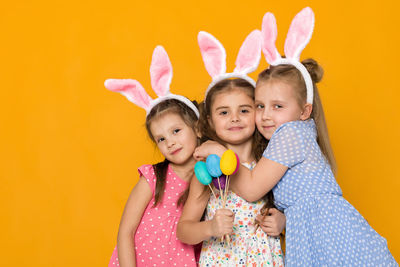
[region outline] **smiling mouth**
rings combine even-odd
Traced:
[[[265,130],[269,130],[273,128],[275,126],[263,126],[261,127]]]
[[[178,148],[180,149],[177,149],[170,153],[173,155],[177,154],[178,153],[182,150],[182,148]]]
[[[239,131],[243,129],[243,127],[231,127],[229,128],[228,129],[228,130],[233,131]]]

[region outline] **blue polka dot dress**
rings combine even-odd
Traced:
[[[377,233],[367,222],[357,210],[342,197],[342,192],[334,177],[329,165],[325,159],[316,141],[316,127],[314,121],[312,119],[305,121],[294,121],[283,124],[274,133],[263,156],[288,167],[287,172],[273,189],[276,206],[286,214],[286,251],[285,266],[398,266],[388,249],[386,240]]]

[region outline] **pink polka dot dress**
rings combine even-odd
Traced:
[[[182,207],[177,207],[177,202],[183,191],[187,188],[188,184],[176,175],[170,166],[168,167],[164,194],[162,201],[155,207],[153,207],[156,178],[152,165],[143,165],[138,170],[140,175],[146,179],[154,195],[145,210],[143,216],[135,234],[135,242],[136,262],[138,267],[143,266],[196,266],[195,254],[193,246],[185,244],[179,241],[176,236],[176,230],[178,222],[182,212]],[[109,264],[109,266],[119,266],[117,248],[115,248]]]

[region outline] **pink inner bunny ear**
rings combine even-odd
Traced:
[[[286,57],[293,58],[298,60],[300,59],[300,55],[302,51],[305,47],[311,38],[314,26],[314,14],[311,8],[306,7],[296,15],[291,24],[285,43],[285,47],[284,49]]]
[[[128,98],[128,100],[141,107],[147,110],[150,105],[150,101],[152,100],[148,94],[147,94],[142,86],[138,81],[130,79],[107,79],[104,84],[106,88],[114,92],[118,92],[122,94]]]
[[[216,77],[218,75],[222,74],[226,72],[226,54],[225,50],[220,42],[214,37],[210,34],[206,32],[201,31],[198,35],[198,42],[204,63],[207,71],[212,78]]]
[[[151,63],[150,70],[151,81],[152,87],[155,92],[158,96],[164,96],[168,94],[170,85],[172,78],[172,66],[167,53],[162,46],[157,46],[154,50]]]
[[[261,54],[261,40],[262,42],[261,33],[259,30],[254,30],[247,36],[240,49],[236,61],[236,65],[235,72],[249,73],[257,69],[259,62]]]
[[[262,25],[262,50],[267,61],[270,64],[277,60],[280,56],[279,52],[277,51],[275,43],[277,38],[277,27],[275,18],[273,14],[269,12],[264,15]]]

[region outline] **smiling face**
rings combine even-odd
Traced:
[[[311,111],[311,104],[300,105],[296,92],[292,86],[286,82],[275,79],[272,79],[258,84],[255,91],[255,99],[256,115],[255,117],[257,128],[264,137],[269,140],[277,128],[286,122],[298,120],[305,120],[309,118]]]
[[[192,155],[197,145],[197,137],[194,129],[188,126],[184,121],[180,115],[174,112],[167,112],[155,118],[151,121],[150,128],[151,133],[159,149],[165,158],[177,165],[182,165],[193,159]]]
[[[232,90],[222,92],[215,95],[211,108],[211,113],[209,119],[209,123],[215,131],[217,136],[224,142],[235,145],[243,143],[251,139],[255,129],[254,112],[254,101],[245,91],[234,87]]]

